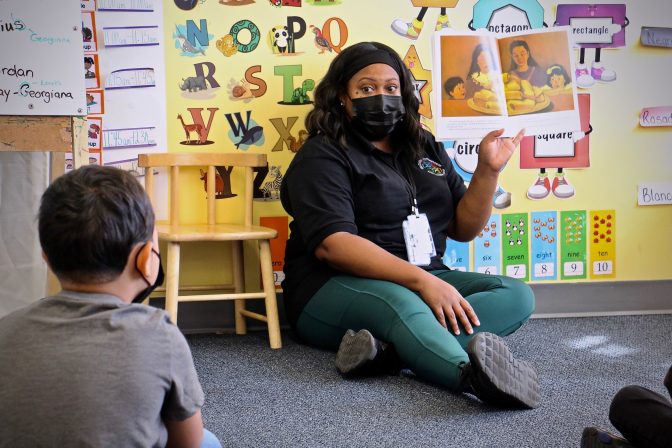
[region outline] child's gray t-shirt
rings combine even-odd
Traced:
[[[199,410],[204,402],[204,395],[195,370],[190,350],[185,338],[163,310],[143,305],[126,303],[114,296],[63,291],[57,295],[41,300],[0,319],[0,446],[124,446],[162,447],[166,445],[167,433],[163,420],[184,420]]]

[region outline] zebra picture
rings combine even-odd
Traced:
[[[280,188],[283,177],[281,170],[281,166],[270,166],[268,175],[269,181],[264,183],[264,184],[260,189],[263,195],[263,200],[275,200],[279,199],[280,193]]]

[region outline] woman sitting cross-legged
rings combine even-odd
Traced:
[[[482,230],[491,212],[491,201],[501,169],[510,158],[523,135],[522,131],[513,138],[501,138],[502,130],[490,132],[480,143],[479,162],[468,189],[454,170],[442,146],[420,125],[417,100],[413,90],[413,78],[397,53],[387,46],[373,41],[351,45],[336,56],[315,91],[314,107],[305,120],[310,135],[289,166],[281,187],[281,202],[292,219],[285,257],[283,291],[289,320],[298,337],[304,342],[325,349],[338,350],[336,361],[339,372],[348,375],[377,373],[407,367],[419,377],[457,392],[468,391],[487,403],[503,407],[536,408],[540,400],[538,375],[531,365],[514,357],[501,337],[518,330],[534,310],[534,294],[525,283],[508,277],[450,270],[441,261],[447,237],[460,241],[470,241]]]

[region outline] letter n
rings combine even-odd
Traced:
[[[196,26],[193,20],[188,20],[186,24],[186,29],[187,39],[192,45],[196,46],[196,40],[198,40],[199,44],[206,47],[209,46],[209,39],[208,34],[207,23],[206,19],[200,19],[200,28]]]

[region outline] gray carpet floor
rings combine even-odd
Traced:
[[[661,381],[672,362],[672,314],[562,319],[533,319],[506,340],[516,356],[531,361],[539,371],[542,385],[542,405],[536,410],[510,411],[491,408],[468,394],[455,394],[417,379],[408,371],[400,375],[352,380],[343,379],[334,368],[334,354],[299,344],[288,330],[283,332],[283,349],[274,351],[268,348],[266,332],[252,332],[245,336],[225,335],[187,335],[206,397],[203,413],[205,426],[217,435],[226,447],[579,447],[582,428],[591,425],[613,430],[608,418],[609,403],[614,394],[625,385],[638,384],[668,396]]]

